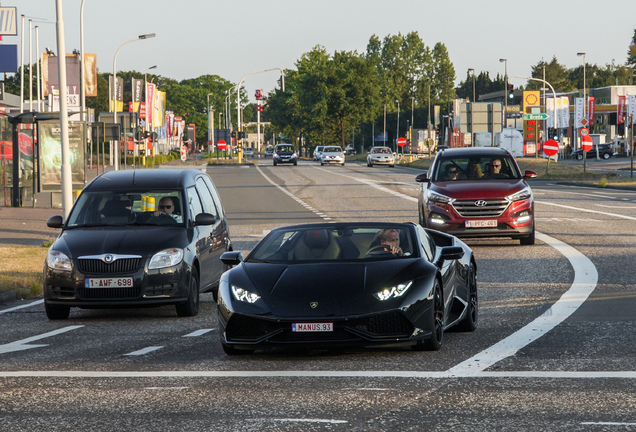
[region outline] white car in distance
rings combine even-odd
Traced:
[[[321,165],[330,164],[339,164],[343,166],[345,165],[345,156],[343,151],[340,146],[325,146],[322,151],[321,156],[321,160],[320,158]]]
[[[373,165],[387,165],[390,167],[395,167],[395,156],[389,147],[378,146],[371,148],[367,156],[367,167],[373,167]]]

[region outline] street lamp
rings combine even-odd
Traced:
[[[415,97],[411,96],[412,105],[411,122],[409,132],[409,141],[410,139],[409,145],[411,145],[413,139],[412,138],[412,130],[414,123],[414,101]]]
[[[397,108],[397,122],[396,133],[395,148],[396,153],[397,151],[397,141],[399,137],[399,123],[400,105],[400,101],[398,100],[396,100]]]
[[[474,115],[473,105],[475,102],[475,73],[474,68],[470,68],[469,67],[468,72],[472,72],[472,87],[473,97],[471,103],[471,111],[470,109],[471,117],[471,143],[474,147],[475,144],[474,137],[475,136],[474,131],[473,123]]]
[[[587,107],[586,86],[586,53],[580,52],[576,54],[578,55],[576,56],[582,56],[583,58],[583,70],[584,74],[583,81],[584,87],[583,91],[584,107],[584,114],[583,118],[587,120]],[[577,129],[579,128],[579,125],[576,125]],[[577,136],[577,140],[578,142],[578,138]]]
[[[211,130],[213,133],[214,129],[214,113],[210,114],[211,113],[210,106],[210,100],[209,102],[210,95],[213,95],[213,93],[208,93],[207,96],[207,103],[208,125],[208,153],[211,153],[212,143],[212,139]]]
[[[80,13],[80,77],[80,105],[81,103],[80,112],[80,121],[85,122],[86,120],[86,98],[85,81],[84,83],[85,75],[84,48],[84,8],[85,0],[82,0],[81,4]],[[92,165],[92,156],[91,158],[91,167]]]
[[[499,61],[504,63],[505,67],[505,75],[504,80],[505,78],[504,97],[504,113],[503,115],[504,119],[504,128],[507,128],[507,102],[508,96],[507,98],[508,86],[507,64],[507,59],[500,59]]]
[[[157,35],[154,33],[150,34],[139,35],[136,39],[129,40],[121,45],[116,52],[113,61],[113,92],[112,96],[113,108],[113,123],[117,125],[117,117],[116,94],[117,84],[116,65],[116,61],[120,50],[127,44],[135,41],[147,39],[155,37]],[[115,170],[119,170],[119,158],[120,154],[119,144],[119,140],[117,140],[116,147]]]

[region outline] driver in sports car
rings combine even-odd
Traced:
[[[398,230],[394,229],[384,229],[379,231],[378,235],[381,245],[386,245],[385,250],[395,255],[403,255],[402,249],[400,247],[400,236]]]

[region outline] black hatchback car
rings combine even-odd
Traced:
[[[220,277],[226,268],[219,259],[221,254],[232,249],[226,217],[217,191],[208,174],[196,169],[150,169],[113,171],[102,174],[86,185],[70,212],[66,221],[59,215],[48,219],[47,226],[63,230],[50,248],[44,266],[44,300],[47,316],[51,319],[68,319],[71,307],[90,308],[111,308],[153,306],[175,304],[177,316],[193,316],[198,313],[200,292],[212,291],[216,299]]]
[[[596,159],[597,153],[597,146],[598,148],[598,153],[599,157],[606,160],[613,156],[614,152],[610,144],[597,144],[599,145],[592,146],[591,150],[586,153],[586,159]],[[572,152],[572,158],[579,160],[584,160],[583,149],[578,149]]]

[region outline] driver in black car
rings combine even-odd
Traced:
[[[174,211],[174,203],[170,197],[163,197],[160,201],[158,206],[158,210],[154,212],[153,216],[156,217],[162,216],[163,214],[167,215],[171,217]]]
[[[403,253],[400,247],[400,236],[398,230],[394,229],[382,229],[378,234],[380,244],[386,246],[384,251],[390,252],[395,255],[402,255]]]

